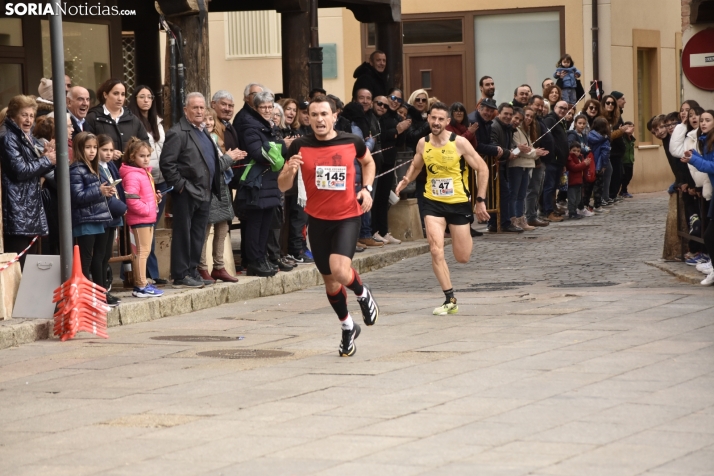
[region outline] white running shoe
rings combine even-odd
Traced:
[[[578,209],[577,214],[584,217],[590,217],[596,215],[594,214],[596,213],[592,212],[586,208],[582,209],[584,210],[579,210]]]
[[[395,238],[390,234],[392,233],[386,233],[388,234],[384,235],[383,240],[384,241],[388,244],[401,244],[401,240]]]
[[[714,271],[712,271],[705,279],[701,281],[701,284],[706,286],[714,284]]]
[[[714,269],[710,260],[706,262],[697,264],[696,269],[704,274],[708,274],[712,272]]]
[[[387,240],[383,237],[377,232],[375,233],[374,233],[373,237],[372,237],[375,241],[385,243],[383,244],[388,244]]]

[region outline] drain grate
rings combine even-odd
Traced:
[[[469,285],[468,288],[458,289],[454,292],[481,292],[504,291],[508,291],[520,287],[534,284],[531,282],[501,282],[499,283],[477,283]]]
[[[563,283],[552,285],[549,287],[560,288],[576,288],[599,287],[606,287],[619,285],[619,283],[606,281],[604,282],[580,283]]]
[[[219,336],[191,335],[176,335],[172,336],[161,336],[151,337],[152,340],[159,340],[179,342],[213,342],[234,341],[241,340],[241,337]]]
[[[256,359],[273,358],[288,357],[293,355],[293,353],[284,351],[270,350],[246,349],[222,349],[224,350],[219,350],[200,352],[197,355],[205,357],[228,359]]]

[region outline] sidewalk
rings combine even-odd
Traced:
[[[169,286],[162,287],[165,293],[161,298],[142,299],[132,297],[130,291],[112,292],[122,299],[122,303],[110,311],[107,318],[109,327],[145,322],[166,317],[175,316],[235,302],[262,297],[290,293],[321,284],[322,279],[314,264],[301,265],[289,272],[280,272],[272,278],[251,277],[240,275],[238,284],[220,283],[196,290],[174,289]],[[353,265],[360,274],[367,273],[428,252],[428,242],[424,239],[416,241],[367,250],[354,256]],[[0,349],[16,346],[52,337],[53,321],[44,319],[11,319],[0,322]]]
[[[699,285],[700,283],[706,276],[700,272],[693,266],[687,265],[686,263],[678,261],[666,261],[662,259],[654,261],[646,261],[645,263],[650,266],[657,268],[670,274],[687,283]]]

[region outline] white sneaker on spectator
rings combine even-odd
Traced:
[[[401,244],[401,240],[395,238],[390,234],[392,233],[387,233],[383,238],[384,241],[389,244]]]
[[[577,214],[584,217],[590,217],[594,215],[596,213],[592,212],[586,208],[577,211]]]
[[[377,232],[375,232],[372,238],[376,241],[381,242],[385,244],[388,244],[387,240],[383,237]]]
[[[701,281],[701,284],[706,286],[714,284],[714,269],[710,274],[709,273],[705,279]]]
[[[704,274],[708,275],[709,274],[713,271],[714,271],[714,267],[712,265],[711,261],[707,261],[709,262],[700,263],[696,265],[696,269]]]

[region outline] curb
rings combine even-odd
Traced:
[[[666,272],[676,277],[680,280],[687,283],[699,285],[704,277],[704,275],[696,270],[693,266],[689,266],[682,262],[660,261],[646,261],[645,264],[656,268]]]
[[[142,300],[130,298],[107,314],[107,327],[112,327],[150,321],[206,309],[224,304],[262,297],[286,294],[322,284],[322,278],[314,265],[302,265],[290,272],[282,272],[270,278],[240,276],[240,282],[234,284],[218,283],[202,289],[194,290],[173,290],[160,298]],[[361,275],[428,252],[429,248],[428,242],[424,239],[390,246],[377,250],[368,250],[354,257],[353,266]],[[52,337],[53,320],[43,319],[11,319],[0,322],[0,350]],[[446,239],[445,245],[451,244],[451,239]]]

